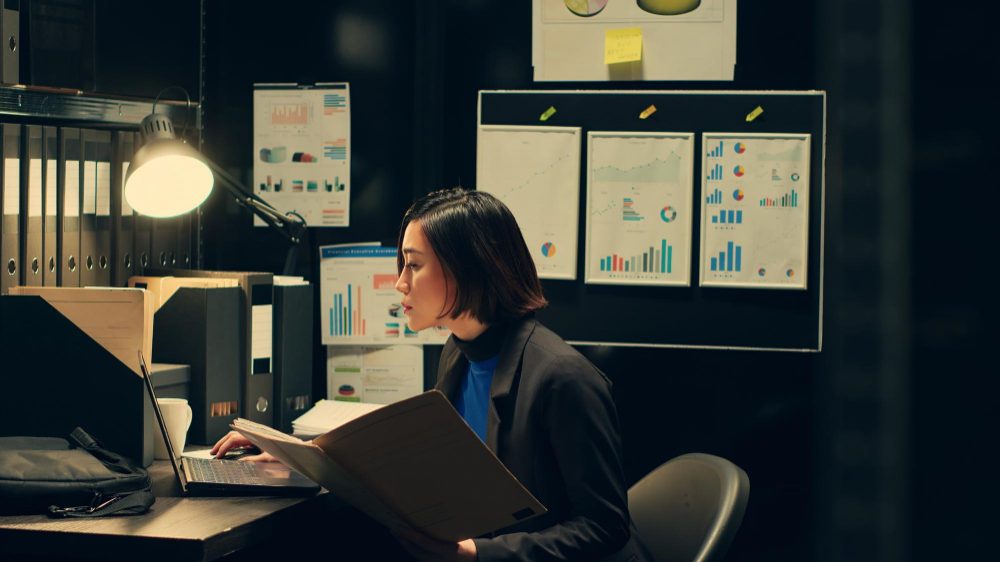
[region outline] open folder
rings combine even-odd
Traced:
[[[454,542],[486,534],[543,513],[547,510],[506,468],[467,425],[441,392],[433,389],[417,396],[388,405],[349,421],[310,441],[303,441],[268,427],[241,419],[234,420],[233,428],[259,447],[390,528],[410,528],[438,540]]]

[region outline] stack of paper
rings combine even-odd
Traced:
[[[293,433],[297,437],[308,438],[318,436],[381,407],[381,404],[374,404],[354,402],[346,402],[330,400],[319,400],[311,409],[298,418],[292,421]]]
[[[210,288],[229,287],[239,287],[239,281],[235,278],[215,278],[177,277],[167,276],[163,277],[147,276],[131,276],[128,281],[129,287],[135,287],[145,289],[153,294],[155,311],[161,307],[175,294],[177,290],[183,287]]]

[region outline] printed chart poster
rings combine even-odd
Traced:
[[[350,98],[347,82],[303,87],[292,84],[255,84],[254,89],[254,192],[282,213],[295,212],[302,216],[310,227],[345,227],[349,225],[350,203]],[[266,224],[255,216],[255,224],[260,227]]]
[[[422,344],[443,344],[451,332],[444,329],[431,329],[415,332],[408,328],[401,303],[402,295],[394,289],[397,278],[396,265],[396,249],[392,247],[325,246],[320,248],[321,308],[321,340],[324,345],[386,344],[397,343]]]
[[[479,126],[477,147],[477,189],[493,194],[510,208],[516,219],[533,258],[540,278],[576,280],[581,130],[575,127]]]
[[[392,345],[380,347],[353,347],[333,346],[327,347],[327,377],[328,399],[342,401],[388,404],[423,393],[423,347],[415,345]]]
[[[808,235],[810,134],[754,134],[704,133],[701,257],[701,286],[785,289],[806,289],[808,254]]]
[[[692,241],[694,133],[589,132],[588,137],[588,167],[586,254],[586,284],[689,286]]]

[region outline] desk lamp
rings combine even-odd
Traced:
[[[152,112],[141,121],[142,146],[135,153],[125,177],[124,197],[130,206],[139,213],[158,218],[173,217],[190,211],[202,204],[211,192],[216,177],[238,204],[249,209],[272,228],[287,238],[292,245],[286,258],[284,273],[289,274],[294,267],[295,250],[306,231],[306,223],[302,216],[295,212],[281,213],[191,146],[175,136],[173,124],[166,115],[156,113],[154,100]]]

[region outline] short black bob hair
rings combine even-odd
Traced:
[[[441,313],[455,319],[468,311],[473,318],[488,325],[520,318],[547,305],[537,274],[535,265],[516,220],[506,205],[489,193],[459,187],[431,192],[413,203],[402,219],[397,247],[397,268],[401,275],[404,264],[402,248],[404,234],[409,223],[419,221],[424,233],[441,264],[447,284],[454,280],[456,285],[455,298],[450,309]]]

